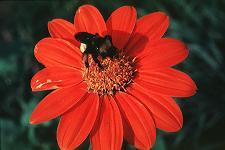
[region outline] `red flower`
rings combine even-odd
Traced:
[[[79,8],[74,18],[74,24],[62,19],[55,19],[47,24],[51,38],[45,38],[38,42],[34,50],[35,56],[39,62],[47,67],[38,72],[31,80],[32,91],[55,90],[45,97],[38,105],[33,112],[30,119],[30,124],[37,124],[61,116],[57,131],[57,140],[60,148],[66,150],[71,150],[76,148],[90,135],[91,146],[95,150],[112,150],[121,149],[123,138],[139,149],[148,149],[152,147],[155,141],[156,135],[156,128],[169,132],[173,132],[177,131],[182,127],[183,121],[181,110],[172,97],[186,97],[194,95],[196,91],[196,85],[188,75],[171,67],[183,61],[188,55],[188,50],[184,43],[172,38],[164,38],[163,36],[167,29],[169,24],[169,18],[164,12],[155,12],[144,16],[136,21],[136,12],[135,8],[128,6],[124,6],[114,11],[106,22],[96,8],[90,5],[84,5]],[[101,36],[111,35],[113,44],[118,50],[118,57],[102,59],[101,63],[105,68],[99,69],[97,64],[89,57],[90,66],[88,70],[81,61],[82,54],[79,49],[80,43],[75,40],[74,35],[82,31],[94,34],[97,33]]]

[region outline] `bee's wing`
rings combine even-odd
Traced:
[[[77,40],[82,43],[86,43],[86,44],[90,42],[90,38],[91,39],[96,36],[93,34],[92,34],[85,32],[79,32],[75,34],[75,36],[76,40]]]
[[[99,47],[99,52],[102,53],[106,53],[109,48],[112,47],[112,44],[110,40],[106,39],[102,39],[101,44]]]
[[[99,48],[99,52],[102,57],[104,58],[109,57],[111,58],[117,54],[117,50],[116,47],[113,46],[112,41],[108,38],[104,38],[104,43],[103,41]]]

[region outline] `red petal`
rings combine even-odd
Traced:
[[[122,146],[123,136],[123,131],[122,120],[120,114],[120,112],[116,103],[113,99],[107,96],[106,95],[102,101],[101,110],[101,112],[99,118],[96,122],[94,127],[90,135],[91,135],[91,139],[92,149],[97,150],[120,150]]]
[[[140,72],[134,82],[135,82],[143,87],[144,87],[152,93],[153,92],[165,95],[167,95],[175,97],[188,97],[194,95],[196,92],[196,86],[193,80],[186,74],[175,69],[170,68],[162,70],[147,72]]]
[[[74,25],[77,32],[86,32],[94,34],[97,33],[102,36],[106,34],[107,30],[106,25],[104,19],[101,14],[96,7],[95,7],[91,5],[84,5],[80,7],[79,8],[76,12],[74,19]]]
[[[30,118],[30,123],[32,124],[36,124],[50,120],[62,114],[68,110],[82,98],[87,92],[85,88],[82,86],[86,86],[82,84],[83,85],[75,86],[74,86],[63,88],[58,89],[52,92],[45,97],[36,107],[32,113],[31,117]]]
[[[47,67],[56,66],[68,66],[80,69],[82,65],[81,57],[81,53],[79,49],[69,42],[61,39],[48,38],[44,38],[36,44],[34,51],[35,56],[39,62],[43,64]]]
[[[123,6],[114,11],[111,15],[107,21],[106,25],[107,25],[109,35],[113,36],[112,37],[113,42],[114,46],[118,48],[119,49],[123,49],[126,43],[127,43],[132,32],[136,22],[136,11],[134,7],[128,6]]]
[[[150,110],[155,121],[156,127],[162,130],[169,132],[175,132],[179,130],[182,127],[183,121],[182,113],[179,107],[171,97],[166,96],[162,96],[148,93],[146,90],[146,89],[141,88],[138,86],[134,85],[130,87],[132,88],[128,88],[128,92],[132,94],[134,96]]]
[[[80,71],[75,69],[76,68],[62,67],[51,67],[49,68],[45,68],[34,75],[31,81],[31,85],[32,91],[39,91],[55,89],[62,87],[71,86],[80,83],[82,80],[82,75]]]
[[[79,43],[75,40],[74,36],[75,32],[75,29],[73,24],[63,19],[55,19],[53,20],[48,23],[48,29],[51,36],[51,37],[55,38],[59,38],[69,41],[77,46],[79,46]]]
[[[188,55],[188,49],[184,43],[178,40],[170,38],[163,38],[153,44],[146,53],[145,53],[137,60],[139,64],[139,71],[143,72],[146,71],[153,70],[170,67],[175,65],[183,61]]]
[[[57,140],[60,148],[64,150],[73,150],[79,146],[86,138],[90,132],[93,127],[95,121],[99,110],[99,100],[97,95],[95,94],[90,94],[87,98],[86,96],[81,100],[72,108],[67,112],[63,114],[63,115],[60,120],[57,131]]]
[[[124,93],[119,93],[118,95],[117,93],[115,98],[121,112],[123,121],[124,129],[124,136],[126,140],[137,148],[140,149],[148,149],[152,147],[155,141],[156,135],[155,125],[152,117],[150,114],[142,104],[135,98],[134,97]]]
[[[165,13],[161,12],[155,12],[148,15],[146,15],[141,18],[137,21],[136,25],[126,48],[126,51],[130,54],[134,56],[139,53],[140,53],[140,51],[144,49],[145,45],[149,42],[153,43],[153,41],[158,40],[163,36],[167,29],[169,24],[169,19],[167,15]]]

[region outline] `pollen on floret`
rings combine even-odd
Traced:
[[[121,52],[118,56],[118,57],[102,59],[101,63],[103,67],[104,68],[99,68],[99,67],[91,58],[90,60],[90,64],[89,68],[83,68],[83,77],[84,81],[87,85],[88,91],[91,92],[96,93],[100,95],[112,95],[116,93],[114,92],[121,91],[125,91],[127,86],[131,83],[132,83],[132,79],[134,78],[136,70],[135,69],[135,60],[127,56],[122,53]]]

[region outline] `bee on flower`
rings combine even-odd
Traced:
[[[34,52],[36,59],[46,67],[39,72],[31,79],[31,87],[33,91],[54,90],[41,101],[34,110],[30,118],[30,124],[38,124],[55,118],[60,116],[60,121],[57,130],[57,141],[61,150],[72,150],[76,148],[89,136],[91,145],[93,150],[120,150],[124,139],[138,149],[149,149],[153,147],[156,137],[156,128],[168,132],[175,132],[182,128],[183,122],[182,112],[172,97],[188,97],[194,95],[197,89],[193,80],[186,74],[171,67],[183,61],[188,55],[188,49],[184,43],[176,39],[164,37],[169,24],[169,18],[164,12],[154,12],[137,19],[135,8],[130,6],[124,6],[115,10],[105,22],[98,9],[91,5],[82,5],[76,12],[74,19],[74,24],[62,19],[55,19],[49,22],[48,29],[51,37],[45,38],[38,42],[35,47]]]

